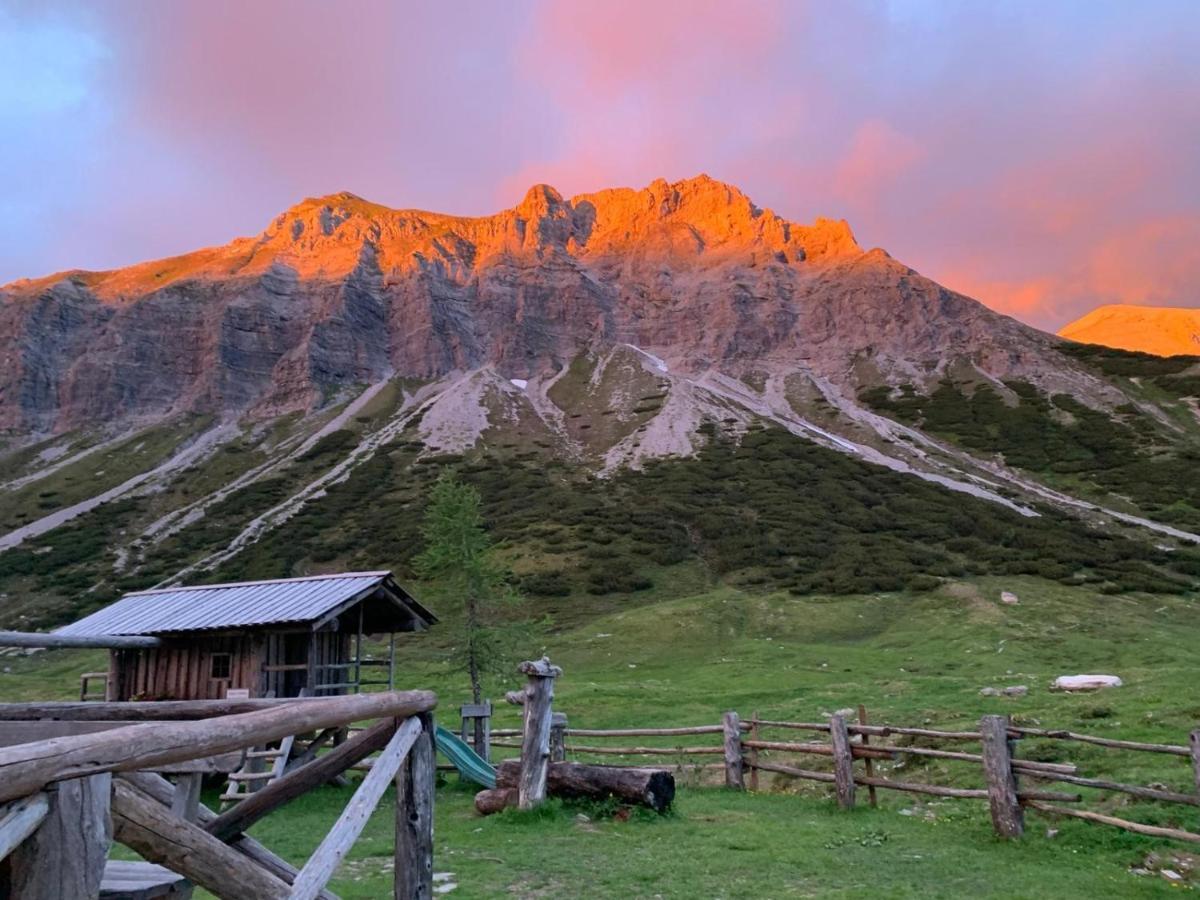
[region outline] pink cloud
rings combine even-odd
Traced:
[[[926,152],[916,140],[896,130],[884,121],[873,119],[861,124],[857,129],[846,153],[839,162],[833,177],[833,193],[856,205],[866,205],[879,202],[882,196],[901,177],[907,173],[926,156]]]

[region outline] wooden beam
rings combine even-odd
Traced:
[[[249,836],[242,835],[228,842],[231,847],[249,858],[290,885],[299,871],[296,867],[289,863]],[[174,788],[166,779],[154,774],[143,772],[131,772],[120,776],[164,806],[169,806],[172,801]],[[197,810],[196,822],[203,828],[217,818],[216,813],[201,803]],[[321,900],[339,900],[337,895],[325,889],[320,895]]]
[[[49,800],[47,794],[43,792],[16,801],[0,810],[0,860],[4,859],[19,845],[34,832],[49,812]]]
[[[853,768],[853,757],[845,720],[839,715],[834,715],[830,720],[830,730],[834,769],[836,793],[839,806],[843,809],[852,809],[855,804],[855,778]]]
[[[1026,736],[1077,741],[1118,749],[1165,753],[1185,757],[1190,754],[1187,746],[1130,741],[1099,737],[1060,730],[1051,730],[1009,726],[1009,732],[1018,737]]]
[[[723,714],[723,730],[724,734],[723,751],[725,770],[725,786],[730,789],[745,790],[740,723],[738,713],[734,711],[728,711]]]
[[[314,900],[324,887],[361,833],[382,797],[400,770],[406,756],[422,732],[420,717],[407,718],[397,729],[393,721],[394,734],[378,757],[338,819],[305,864],[292,885],[291,900]]]
[[[90,735],[60,738],[0,749],[0,802],[34,793],[50,782],[106,771],[117,772],[154,768],[166,764],[223,753],[301,733],[370,718],[404,718],[436,707],[436,695],[426,691],[403,692],[364,694],[336,698],[293,701],[281,706],[205,721],[137,725]]]
[[[224,841],[243,832],[265,816],[294,799],[323,784],[371,754],[385,747],[392,738],[395,730],[395,720],[387,719],[301,767],[291,770],[220,815],[205,827],[207,831]]]
[[[48,810],[43,821],[8,857],[8,891],[0,890],[0,895],[27,900],[57,900],[98,897],[111,837],[109,810],[111,776],[106,773],[59,782],[47,791]]]
[[[9,631],[0,631],[0,646],[8,647],[61,648],[101,648],[120,649],[161,647],[164,642],[159,638],[147,636],[108,635],[72,636],[56,634]]]
[[[1200,729],[1196,729],[1191,732],[1189,737],[1190,751],[1193,767],[1193,771],[1196,793],[1200,797]]]
[[[291,891],[286,883],[197,826],[173,816],[165,807],[123,778],[115,778],[112,784],[112,814],[115,839],[134,850],[148,860],[165,866],[219,897],[240,900],[285,900]]]
[[[396,791],[395,845],[394,858],[394,900],[429,900],[432,896],[433,852],[433,812],[436,771],[433,741],[434,723],[431,715],[423,715],[421,719],[423,729],[395,779]]]
[[[1073,817],[1114,826],[1137,833],[1200,844],[1200,834],[1185,831],[1178,829],[1147,825],[1093,812],[1058,807],[1037,801],[1031,801],[1026,804],[1032,808],[1052,814]]]
[[[0,703],[0,721],[62,720],[67,721],[170,721],[192,721],[277,708],[292,704],[311,703],[330,698],[259,698],[238,700],[220,699],[215,700],[82,702],[76,701],[52,701],[25,703]]]
[[[1008,720],[1006,716],[988,715],[981,718],[980,729],[982,735],[983,765],[993,826],[998,836],[1006,838],[1021,837],[1024,829],[1024,818],[1017,794],[1016,782],[1012,767],[1008,733]]]
[[[859,726],[864,726],[868,724],[865,705],[859,704],[857,708],[858,722]],[[877,793],[875,785],[868,785],[869,800],[869,804],[872,808],[877,807]],[[874,773],[873,762],[870,757],[866,757],[864,764],[867,778],[874,778]],[[869,746],[870,742],[869,735],[863,732],[860,736],[862,746]]]

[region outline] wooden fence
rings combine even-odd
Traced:
[[[434,782],[433,693],[413,690],[329,698],[277,700],[0,704],[0,736],[8,729],[57,735],[0,748],[0,896],[37,900],[107,896],[159,896],[146,891],[162,887],[187,894],[194,883],[223,898],[336,898],[325,887],[391,783],[396,791],[394,897],[408,899],[432,896],[432,817]],[[213,772],[215,759],[288,736],[322,734],[367,719],[376,723],[323,755],[315,755],[220,815],[199,803],[198,780],[183,777],[173,786],[161,773]],[[379,753],[343,812],[303,867],[299,870],[244,833],[256,822],[306,792],[329,781],[373,753]],[[107,861],[111,839],[136,851],[153,866]]]
[[[722,772],[727,788],[758,790],[760,773],[831,784],[841,808],[852,808],[857,801],[857,788],[865,786],[872,806],[880,789],[940,797],[987,800],[996,834],[1009,838],[1023,834],[1026,809],[1111,825],[1142,834],[1200,844],[1200,833],[1146,824],[1062,805],[1083,802],[1080,794],[1051,789],[1056,783],[1124,794],[1143,800],[1200,807],[1200,728],[1191,733],[1187,744],[1160,744],[1108,738],[1066,731],[1017,727],[1001,716],[983,716],[977,730],[957,731],[869,724],[860,706],[856,722],[838,714],[823,722],[774,721],[753,716],[744,720],[735,712],[727,712],[719,724],[666,728],[576,729],[561,721],[563,756],[663,760],[681,769]],[[1019,754],[1020,741],[1026,738],[1180,757],[1191,762],[1191,789],[1136,785],[1081,775],[1076,764],[1022,759]],[[983,784],[977,788],[931,784],[880,776],[876,765],[907,758],[967,763],[981,772]],[[491,729],[493,747],[520,746],[507,738],[520,737],[520,730]],[[979,751],[895,743],[893,737],[930,743],[977,745]],[[666,744],[657,739],[644,746],[628,738],[720,738],[711,744],[693,741]],[[805,768],[795,758],[820,757],[832,763],[828,769]],[[626,739],[620,744],[598,743],[595,739]],[[811,739],[789,737],[797,732],[810,732]]]

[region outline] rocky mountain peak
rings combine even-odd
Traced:
[[[1058,333],[1062,337],[1081,342],[1099,344],[1119,349],[1149,353],[1162,356],[1181,355],[1200,356],[1200,308],[1138,306],[1119,304],[1100,306],[1077,320],[1063,327]]]

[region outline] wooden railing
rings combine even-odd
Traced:
[[[867,788],[873,806],[879,789],[941,797],[987,800],[997,835],[1014,838],[1023,832],[1026,808],[1116,826],[1133,832],[1200,844],[1200,834],[1188,830],[1150,825],[1095,812],[1067,807],[1061,804],[1082,802],[1083,795],[1052,789],[1055,783],[1124,794],[1143,800],[1200,807],[1200,728],[1190,733],[1188,744],[1160,744],[1102,737],[1066,731],[1012,726],[1004,716],[984,716],[977,730],[943,730],[866,723],[862,710],[858,722],[836,715],[823,722],[778,721],[727,713],[720,724],[665,728],[581,729],[564,724],[564,753],[573,758],[600,757],[618,763],[641,758],[651,765],[668,764],[679,770],[723,772],[726,786],[739,790],[759,788],[759,773],[831,784],[841,808],[855,806],[857,787]],[[1191,762],[1192,789],[1173,789],[1159,785],[1139,785],[1081,775],[1075,763],[1021,759],[1018,752],[1021,740],[1026,738],[1175,756]],[[907,758],[968,763],[982,772],[984,783],[981,787],[924,783],[881,776],[875,767]],[[508,738],[521,737],[519,729],[492,729],[492,747],[520,746]],[[888,742],[890,738],[920,739],[932,744],[978,744],[978,751]],[[687,742],[667,743],[660,739],[720,735],[720,743]],[[828,769],[806,768],[796,758],[819,757],[831,762]],[[788,739],[786,734],[766,735],[768,731],[812,732],[813,739]],[[628,738],[655,738],[643,744],[629,743]],[[624,739],[620,744],[598,743],[596,739]],[[704,762],[718,756],[721,762]]]
[[[432,890],[432,811],[434,784],[433,694],[422,690],[313,699],[131,703],[0,704],[0,735],[9,724],[51,723],[63,736],[0,747],[0,874],[0,895],[36,899],[98,897],[103,880],[110,838],[221,898],[335,898],[325,887],[391,783],[396,785],[395,896],[428,898]],[[173,785],[155,772],[300,734],[329,732],[366,719],[377,722],[350,740],[299,765],[231,809],[219,815],[200,804],[192,781]],[[379,753],[340,817],[300,870],[245,834],[254,823],[304,793],[330,780],[373,753]]]

